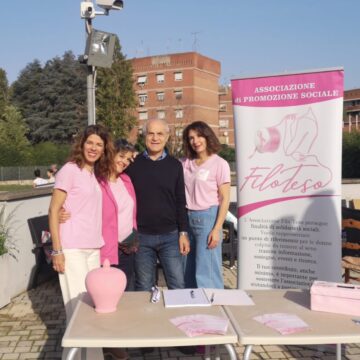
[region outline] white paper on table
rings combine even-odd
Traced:
[[[307,323],[306,323],[300,318],[296,314],[280,313],[274,313],[270,314],[266,314],[254,317],[253,319],[269,327],[274,329],[283,335],[286,335],[304,331],[309,330],[310,328]]]
[[[164,299],[165,307],[181,307],[202,306],[210,306],[211,304],[210,300],[205,293],[204,289],[200,288],[194,289],[181,289],[163,290],[163,295]]]
[[[213,299],[212,305],[244,305],[242,306],[254,305],[254,302],[244,290],[234,289],[217,289],[205,288],[205,292],[209,300]]]

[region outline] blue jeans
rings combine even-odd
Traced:
[[[134,271],[135,253],[128,254],[124,253],[121,249],[118,249],[119,264],[118,265],[114,265],[114,267],[118,268],[124,272],[126,276],[127,281],[127,285],[126,286],[125,291],[134,291],[135,289],[135,275]]]
[[[208,237],[215,224],[218,211],[218,206],[214,206],[208,209],[196,211],[188,210],[190,243],[191,249],[184,263],[185,281],[186,288],[192,288],[196,287],[203,288],[224,288],[222,272],[222,231],[220,235],[220,241],[214,249],[208,249]]]
[[[179,238],[178,231],[176,230],[169,233],[157,235],[154,235],[139,233],[139,248],[135,256],[135,289],[138,291],[149,291],[155,283],[155,274],[157,259],[158,257],[164,272],[166,282],[169,289],[180,289],[185,287],[183,268],[183,260],[179,248]]]

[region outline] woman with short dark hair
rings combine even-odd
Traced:
[[[115,147],[112,171],[107,178],[100,178],[99,181],[103,196],[103,208],[102,215],[103,227],[102,234],[105,243],[100,252],[102,264],[107,258],[113,266],[114,264],[125,273],[127,280],[126,291],[135,291],[134,266],[134,257],[138,247],[137,238],[136,207],[136,200],[135,191],[129,176],[123,172],[130,164],[133,160],[135,151],[135,147],[122,138],[115,141]]]

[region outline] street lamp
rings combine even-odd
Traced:
[[[96,122],[95,90],[96,80],[96,66],[101,67],[110,67],[112,66],[116,35],[102,31],[93,29],[92,24],[92,20],[97,15],[108,15],[110,10],[121,10],[123,7],[123,0],[96,0],[96,4],[104,10],[102,11],[96,11],[92,1],[82,1],[80,5],[80,14],[81,18],[85,19],[85,26],[87,37],[85,52],[83,58],[83,62],[87,64],[88,71],[87,80],[87,94],[88,116],[88,125],[94,125]]]

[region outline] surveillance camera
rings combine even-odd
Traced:
[[[96,0],[96,4],[100,7],[108,11],[109,10],[119,10],[123,9],[123,0]]]
[[[94,4],[90,1],[82,1],[80,5],[80,14],[81,18],[90,19],[88,18],[93,18],[95,17]]]

